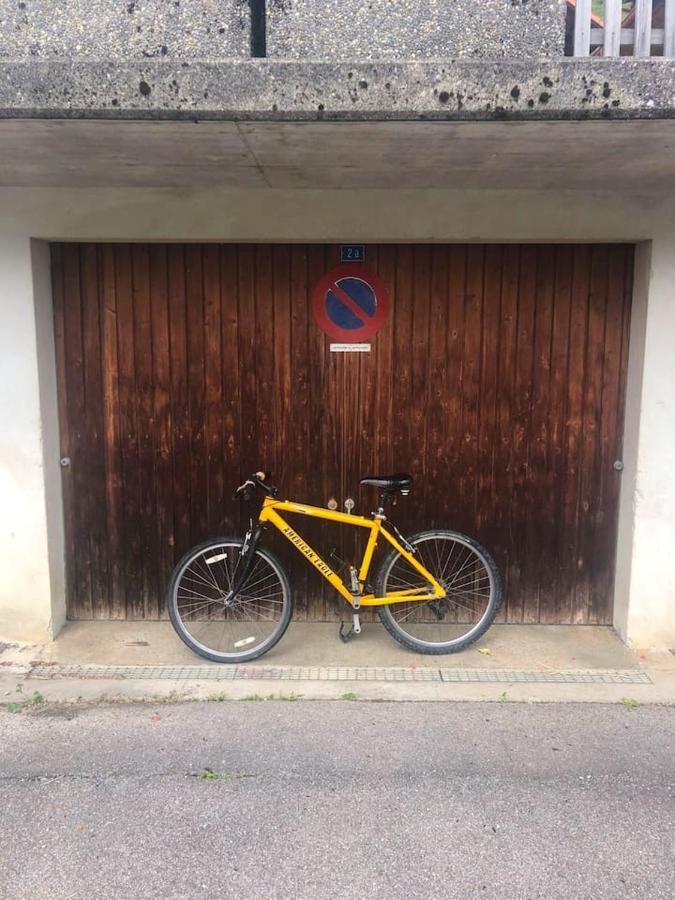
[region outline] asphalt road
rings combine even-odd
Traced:
[[[548,898],[667,898],[675,882],[672,779],[674,762],[675,709],[591,705],[311,702],[274,701],[82,708],[49,707],[40,712],[0,713],[0,895],[3,900],[93,898],[295,898]],[[218,778],[199,778],[208,769]]]

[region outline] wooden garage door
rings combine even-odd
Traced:
[[[194,543],[214,534],[238,532],[243,523],[229,495],[245,474],[260,466],[272,469],[284,495],[320,504],[355,496],[358,511],[370,512],[374,498],[357,487],[360,474],[410,469],[417,480],[414,492],[393,511],[394,520],[409,529],[442,524],[475,534],[492,549],[507,579],[503,618],[510,622],[609,623],[620,477],[612,463],[620,459],[633,253],[631,246],[367,246],[367,263],[388,285],[393,313],[368,354],[330,354],[329,341],[315,326],[310,310],[311,287],[339,258],[338,246],[67,245],[52,246],[62,452],[72,463],[63,470],[69,614],[72,618],[161,618],[162,594],[174,560]],[[331,619],[336,613],[319,577],[294,564],[298,618]],[[313,534],[324,551],[332,535]],[[334,542],[339,554],[350,553],[349,542]]]

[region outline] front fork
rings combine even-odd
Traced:
[[[263,532],[265,528],[264,524],[258,523],[254,526],[251,519],[249,528],[245,536],[241,552],[240,562],[235,571],[232,586],[230,591],[224,599],[226,605],[232,601],[242,589],[253,569],[255,562],[255,555]]]

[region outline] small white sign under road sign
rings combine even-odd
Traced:
[[[330,352],[370,352],[371,348],[371,343],[330,343]]]

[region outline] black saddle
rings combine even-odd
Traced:
[[[386,494],[400,493],[404,495],[408,494],[411,488],[414,479],[410,475],[403,473],[396,474],[387,476],[366,476],[360,480],[360,484],[374,487]]]

